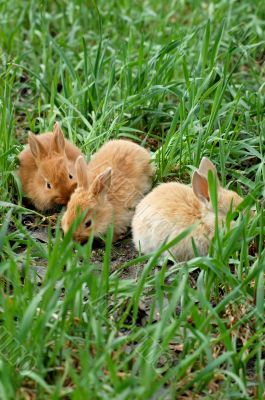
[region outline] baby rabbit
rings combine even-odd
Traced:
[[[87,165],[83,157],[79,157],[76,162],[77,188],[72,195],[68,204],[67,209],[62,219],[62,228],[64,232],[67,232],[76,217],[78,212],[85,212],[85,218],[76,229],[74,233],[74,239],[81,242],[86,241],[92,233],[95,237],[105,234],[110,224],[114,222],[114,240],[118,239],[127,229],[130,226],[135,207],[139,202],[143,196],[150,188],[154,170],[150,162],[151,161],[149,152],[145,149],[134,143],[124,140],[113,140],[102,146]]]
[[[192,243],[192,237],[200,256],[207,255],[210,241],[213,238],[215,225],[215,215],[211,203],[208,188],[208,171],[211,170],[217,178],[217,172],[215,167],[209,159],[203,158],[199,166],[199,170],[194,172],[192,179],[192,188],[186,185],[179,183],[167,183],[159,185],[138,204],[132,223],[133,239],[136,248],[145,254],[156,251],[163,244],[171,241],[179,234],[191,225],[195,224],[194,230],[179,243],[168,250],[174,256],[177,261],[184,261],[194,257],[194,253]],[[220,223],[224,220],[231,206],[235,209],[243,199],[237,193],[233,191],[222,188],[217,179],[218,207],[218,212]]]
[[[17,172],[22,184],[23,191],[37,209],[42,211],[53,208],[56,205],[62,205],[67,204],[71,194],[76,187],[76,183],[74,163],[78,156],[82,155],[81,151],[69,141],[65,139],[58,123],[55,123],[53,133],[50,132],[38,135],[29,134],[28,141],[29,145],[20,153],[19,157],[20,165]]]

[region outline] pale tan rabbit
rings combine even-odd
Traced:
[[[221,187],[218,181],[216,169],[214,165],[207,158],[203,158],[200,165],[199,170],[194,172],[192,179],[192,188],[186,185],[179,183],[169,183],[161,184],[146,196],[143,199],[138,205],[132,222],[133,240],[136,248],[145,254],[155,252],[160,246],[173,240],[176,236],[189,227],[195,224],[193,231],[180,242],[169,250],[177,261],[184,261],[194,257],[194,252],[192,244],[192,237],[196,246],[198,253],[202,256],[207,254],[210,242],[214,235],[215,223],[215,215],[211,203],[208,188],[208,183],[207,179],[209,169],[213,172],[217,179],[218,208],[220,224],[225,218],[231,206],[235,209],[243,199],[235,192]],[[169,256],[169,253],[163,255]]]
[[[55,123],[53,132],[44,133],[40,135],[29,134],[28,141],[28,146],[20,153],[19,158],[20,164],[17,173],[21,181],[23,191],[37,209],[42,211],[50,209],[57,205],[66,205],[77,184],[76,180],[74,164],[78,156],[82,155],[81,151],[69,141],[65,139],[58,123]]]
[[[118,239],[127,229],[130,226],[132,217],[136,206],[144,195],[150,189],[154,170],[151,164],[151,159],[148,151],[135,143],[125,140],[113,140],[102,146],[87,165],[83,157],[79,157],[76,162],[76,171],[78,184],[77,188],[71,197],[62,220],[62,229],[66,233],[75,219],[78,212],[85,212],[85,218],[76,229],[74,233],[75,240],[83,242],[92,234],[96,237],[105,233],[112,222],[114,225],[114,239]]]

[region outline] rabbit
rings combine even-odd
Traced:
[[[114,227],[114,240],[120,238],[127,230],[131,223],[135,207],[141,199],[150,189],[154,172],[149,151],[134,143],[126,140],[112,140],[103,145],[87,165],[83,157],[79,157],[76,161],[77,188],[71,196],[65,212],[62,219],[62,228],[65,234],[75,219],[78,212],[85,212],[85,218],[76,229],[73,236],[76,241],[85,242],[92,233],[95,238],[105,234],[110,224],[113,223]]]
[[[199,255],[203,256],[207,255],[210,242],[214,235],[215,223],[215,214],[211,204],[208,188],[208,171],[211,170],[215,175],[217,184],[218,204],[218,218],[220,223],[225,220],[226,215],[232,205],[234,209],[240,204],[243,199],[235,192],[221,187],[217,177],[217,172],[215,167],[210,160],[204,157],[201,161],[198,171],[195,171],[192,178],[192,188],[186,185],[174,182],[161,184],[141,200],[137,207],[132,222],[132,227],[133,241],[136,248],[144,254],[155,252],[160,246],[173,240],[176,236],[195,223],[194,228],[191,233],[187,236],[179,243],[169,249],[169,253],[163,254],[162,257],[168,256],[180,262],[189,260],[195,256],[193,250],[192,237],[194,241]]]
[[[71,194],[77,186],[76,180],[74,163],[78,156],[82,155],[81,151],[69,141],[65,139],[59,124],[55,122],[53,133],[50,132],[39,135],[29,134],[28,141],[28,145],[19,155],[19,166],[17,173],[21,181],[23,192],[31,201],[37,210],[44,211],[51,209],[57,205],[63,205],[67,204]]]

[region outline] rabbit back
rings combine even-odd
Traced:
[[[161,184],[145,197],[138,205],[132,222],[133,240],[136,248],[145,254],[154,252],[162,245],[172,240],[187,228],[195,224],[193,231],[178,244],[174,246],[169,250],[177,260],[182,261],[186,260],[194,256],[194,252],[191,239],[193,237],[198,251],[200,255],[207,254],[209,239],[213,233],[211,227],[213,215],[209,216],[207,212],[205,213],[199,201],[194,194],[192,188],[180,183],[173,182],[169,183]],[[202,223],[206,214],[206,222]],[[210,217],[211,221],[207,221]]]
[[[150,190],[152,182],[152,177],[154,173],[154,169],[151,163],[150,153],[145,149],[134,143],[126,140],[112,140],[103,145],[99,151],[94,155],[88,165],[88,178],[91,183],[97,175],[101,173],[109,167],[112,167],[112,177],[111,186],[108,195],[109,201],[114,205],[117,215],[125,207],[129,209],[135,207],[144,195]]]

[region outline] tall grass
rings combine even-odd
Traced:
[[[264,394],[264,223],[265,141],[264,110],[264,8],[262,0],[200,2],[196,1],[115,1],[81,2],[77,0],[54,2],[22,2],[11,0],[0,3],[0,174],[1,178],[0,229],[1,264],[0,337],[6,331],[11,339],[5,347],[0,338],[0,398],[149,399],[171,398],[262,399]],[[94,261],[91,241],[84,246],[73,243],[70,233],[63,238],[58,223],[53,231],[50,227],[47,244],[36,240],[24,224],[24,218],[29,211],[21,206],[21,191],[15,174],[16,156],[26,141],[28,131],[41,132],[51,129],[55,120],[60,121],[67,137],[81,147],[88,157],[110,138],[128,137],[151,149],[157,169],[156,183],[168,180],[190,181],[190,174],[204,156],[210,157],[217,166],[222,184],[247,197],[233,228],[230,223],[236,216],[230,213],[227,218],[227,232],[218,231],[207,257],[197,257],[184,264],[164,265],[157,268],[160,248],[157,254],[128,259],[115,270],[111,271],[112,231],[106,238],[102,266]],[[47,270],[40,287],[35,266],[45,266]],[[124,279],[124,272],[131,269],[138,270],[137,278]],[[43,224],[42,216],[36,216],[37,225]],[[26,353],[30,358],[30,363],[22,359]],[[257,209],[253,216],[249,211],[250,207]],[[16,350],[18,362],[13,361]]]

